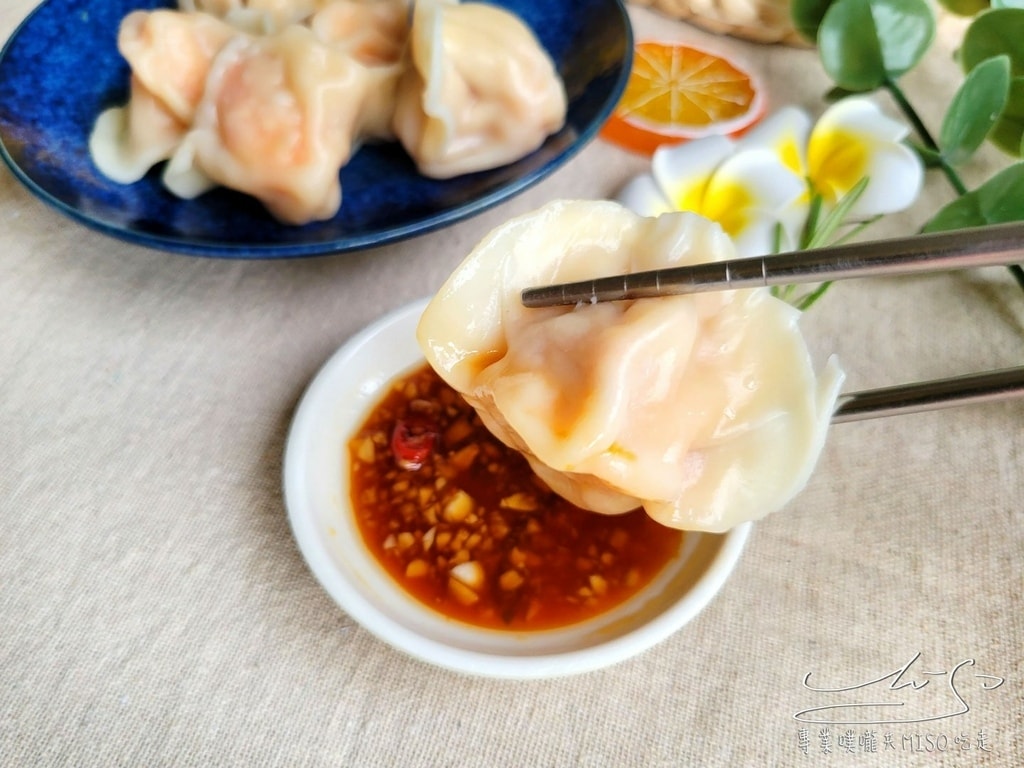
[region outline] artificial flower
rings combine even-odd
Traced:
[[[874,102],[864,97],[850,97],[835,103],[813,124],[805,112],[793,107],[782,108],[736,142],[722,137],[710,137],[675,146],[661,146],[652,157],[651,172],[635,178],[619,193],[619,200],[642,215],[654,215],[673,210],[690,210],[718,222],[733,239],[741,256],[752,256],[796,248],[812,234],[804,232],[812,198],[817,197],[826,212],[865,178],[868,182],[846,215],[853,221],[904,209],[916,199],[923,182],[923,166],[915,153],[902,142],[909,130],[902,124],[885,116]]]
[[[783,230],[793,232],[793,216],[786,215],[806,192],[805,181],[785,166],[777,154],[766,149],[754,148],[742,151],[742,143],[716,136],[678,145],[660,147],[653,156],[651,173],[636,177],[619,193],[618,200],[636,212],[650,216],[673,210],[692,211],[719,223],[734,242],[740,256],[762,255],[774,251],[776,225],[783,224]]]
[[[848,214],[855,219],[900,211],[911,205],[918,195],[923,183],[924,169],[918,155],[903,142],[910,131],[905,125],[886,116],[873,101],[862,97],[850,97],[837,102],[824,113],[812,130],[807,147],[807,175],[814,190],[829,204],[834,204],[864,177],[870,181]]]

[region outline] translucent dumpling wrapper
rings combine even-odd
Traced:
[[[179,8],[183,11],[191,13],[200,12],[214,16],[240,29],[253,34],[272,34],[291,24],[303,22],[322,4],[324,0],[179,0]]]
[[[542,309],[525,309],[519,295],[526,287],[733,258],[733,245],[718,225],[691,213],[669,213],[656,218],[643,218],[612,202],[559,201],[498,227],[481,242],[450,277],[424,311],[416,334],[430,365],[475,408],[492,434],[525,455],[537,475],[571,503],[598,513],[617,514],[642,506],[653,519],[674,528],[720,532],[780,509],[805,486],[821,452],[844,375],[833,358],[817,378],[798,324],[799,312],[764,289],[719,292]]]
[[[89,146],[91,157],[96,165],[105,176],[119,183],[133,183],[143,178],[151,167],[171,156],[179,145],[188,128],[136,77],[131,77],[130,98],[126,106],[110,108],[101,113],[90,135]]]
[[[126,105],[105,110],[99,117],[90,136],[89,145],[92,158],[102,173],[118,183],[132,183],[142,178],[152,166],[171,157],[185,134],[201,98],[213,59],[236,31],[216,18],[203,14],[187,14],[166,10],[132,12],[123,19],[119,29],[118,48],[131,68],[130,95]]]
[[[282,222],[296,225],[331,218],[341,204],[340,167],[347,162],[358,139],[364,104],[375,81],[357,61],[318,40],[309,29],[295,24],[272,36],[236,36],[220,51],[211,69],[204,94],[191,129],[165,170],[164,183],[177,195],[188,198],[202,192],[212,182],[255,196]]]
[[[566,92],[550,58],[526,23],[507,10],[479,2],[458,3],[451,0],[418,0],[415,4],[410,38],[411,62],[399,84],[393,131],[424,175],[441,178],[493,168],[515,161],[538,148],[547,136],[558,131],[564,124],[567,106]]]
[[[367,85],[365,89],[366,96],[360,116],[360,139],[394,140],[392,125],[398,82],[405,65],[404,57],[409,34],[409,10],[405,0],[330,0],[309,19],[309,26],[317,38],[350,56],[366,69]]]
[[[329,0],[309,19],[309,26],[320,39],[340,47],[365,65],[391,65],[400,63],[404,53],[409,33],[409,9],[405,0]]]
[[[133,11],[122,20],[117,46],[131,68],[133,75],[183,123],[190,124],[203,93],[212,62],[222,48],[238,31],[208,14],[178,12],[171,10]]]

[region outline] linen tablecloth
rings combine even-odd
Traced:
[[[280,487],[284,441],[297,402],[316,371],[344,341],[382,313],[434,291],[474,244],[498,223],[556,198],[609,197],[647,161],[597,139],[553,176],[513,199],[448,229],[356,254],[278,261],[238,261],[184,257],[119,242],[71,221],[35,198],[5,169],[0,172],[0,766],[1018,766],[1024,758],[1022,553],[1024,546],[1024,409],[1018,401],[835,426],[810,484],[787,508],[755,525],[738,567],[716,599],[690,624],[648,652],[602,671],[546,681],[515,683],[463,677],[405,657],[355,624],[316,583],[291,536]],[[1024,295],[1004,269],[839,283],[802,321],[818,363],[837,353],[852,390],[1021,364],[1024,354]],[[814,52],[716,37],[634,8],[636,37],[672,35],[738,53],[766,78],[771,105],[797,104],[819,115],[828,86]],[[831,728],[803,723],[797,713],[836,702],[816,687],[856,688],[863,701],[899,697],[911,722]],[[958,23],[946,20],[940,41],[905,85],[934,127],[960,77],[952,57]],[[911,233],[951,195],[942,179],[933,175],[914,209],[876,224],[871,237]],[[0,39],[6,39],[33,7],[32,0],[6,0],[0,7]],[[973,185],[1007,160],[987,149],[964,172]],[[906,688],[885,688],[901,668]]]

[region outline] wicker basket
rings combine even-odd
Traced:
[[[809,44],[794,30],[790,15],[789,0],[628,0],[637,6],[648,6],[669,16],[683,20],[710,31],[764,43],[793,45],[805,47]]]

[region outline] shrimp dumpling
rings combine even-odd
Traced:
[[[454,0],[419,0],[415,3],[410,39],[411,61],[399,84],[393,131],[423,174],[438,179],[498,167],[528,155],[564,125],[567,107],[566,92],[550,57],[524,22],[508,10],[479,2],[458,3]]]
[[[165,171],[164,182],[174,193],[188,197],[204,190],[203,178],[256,197],[282,222],[296,225],[329,218],[337,212],[341,201],[339,169],[349,158],[358,135],[359,117],[369,81],[365,69],[348,56],[320,42],[307,27],[293,25],[270,37],[237,36],[221,51],[213,65],[194,123]]]
[[[291,24],[304,22],[317,8],[323,0],[179,0],[180,9],[189,13],[200,12],[212,15],[238,28],[253,34],[272,34]]]
[[[340,47],[362,63],[369,66],[398,64],[403,56],[409,32],[408,6],[405,0],[330,0],[309,19],[309,26],[320,39]]]
[[[164,10],[132,12],[124,18],[119,29],[118,46],[131,68],[129,100],[126,105],[105,110],[98,118],[89,139],[90,153],[96,165],[105,176],[119,183],[132,183],[142,178],[152,166],[171,157],[184,137],[203,92],[211,63],[219,51],[236,32],[228,26],[206,14],[187,14]]]
[[[317,38],[350,56],[365,68],[368,81],[365,91],[366,97],[360,117],[360,136],[365,139],[394,140],[392,125],[398,82],[404,67],[404,58],[409,32],[407,0],[331,0],[310,18],[309,26]]]
[[[100,114],[90,135],[89,142],[90,155],[99,170],[108,178],[122,184],[134,183],[144,177],[151,167],[172,156],[188,129],[139,79],[133,76],[131,80],[129,101],[125,106],[109,108]]]
[[[203,93],[212,62],[224,45],[237,34],[237,30],[214,17],[203,13],[182,13],[171,10],[134,11],[124,18],[119,31],[118,48],[130,66],[133,74],[178,120],[187,125],[191,122]]]
[[[689,212],[643,218],[612,202],[557,201],[499,227],[483,240],[449,278],[425,310],[417,330],[418,340],[431,366],[474,407],[493,434],[526,457],[539,478],[575,505],[600,513],[617,514],[642,506],[653,519],[674,528],[720,532],[781,508],[806,484],[822,448],[844,375],[831,359],[818,379],[797,323],[799,312],[764,289],[720,292],[543,309],[523,308],[519,293],[526,287],[735,257],[732,244],[718,225]]]

